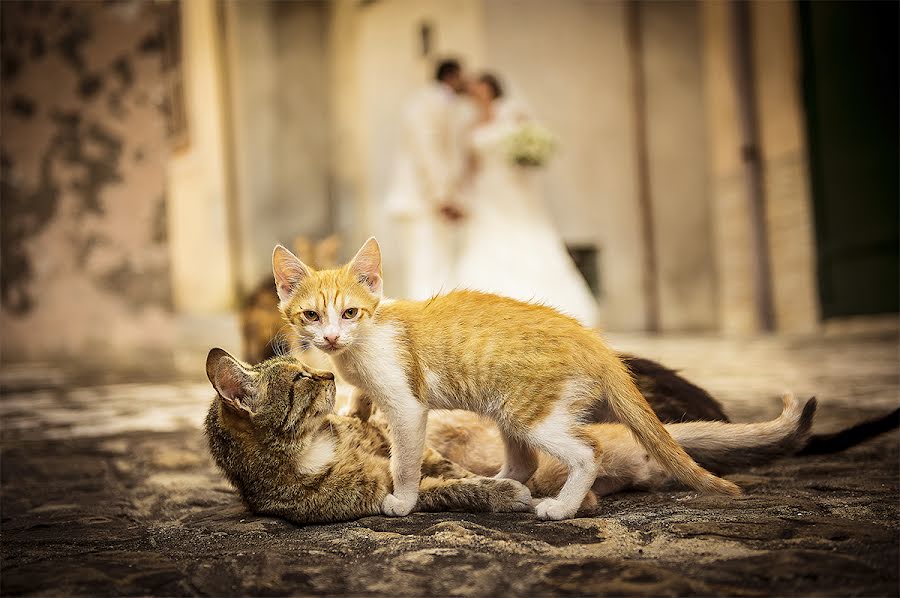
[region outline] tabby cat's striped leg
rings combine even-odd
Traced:
[[[420,511],[456,511],[479,512],[526,512],[531,510],[531,494],[525,486],[513,480],[502,480],[480,477],[447,480],[427,477],[422,479],[420,491],[415,510]]]

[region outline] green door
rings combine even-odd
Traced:
[[[799,8],[803,54],[803,79],[815,219],[820,295],[824,318],[830,317],[897,312],[900,299],[898,249],[900,238],[898,227],[900,196],[900,154],[898,148],[900,101],[898,94],[898,6],[897,2],[801,2]]]

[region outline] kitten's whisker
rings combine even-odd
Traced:
[[[287,324],[283,324],[275,334],[270,342],[271,345],[275,354],[280,357],[289,356],[292,354],[292,347],[291,338],[292,328]]]

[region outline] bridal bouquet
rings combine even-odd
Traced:
[[[554,136],[545,128],[535,122],[526,122],[510,133],[506,141],[508,154],[512,162],[521,166],[534,167],[543,166],[556,150],[557,142]]]

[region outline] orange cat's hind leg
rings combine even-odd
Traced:
[[[523,441],[501,431],[505,449],[505,460],[500,472],[494,477],[500,479],[512,479],[525,484],[532,476],[537,468],[537,455],[534,449]]]
[[[586,434],[582,434],[578,423],[572,415],[563,409],[557,409],[527,433],[528,442],[534,447],[546,452],[560,461],[568,470],[568,476],[559,493],[555,498],[547,498],[537,504],[535,511],[538,518],[543,519],[558,520],[570,518],[575,515],[595,481],[600,470],[599,445]]]

